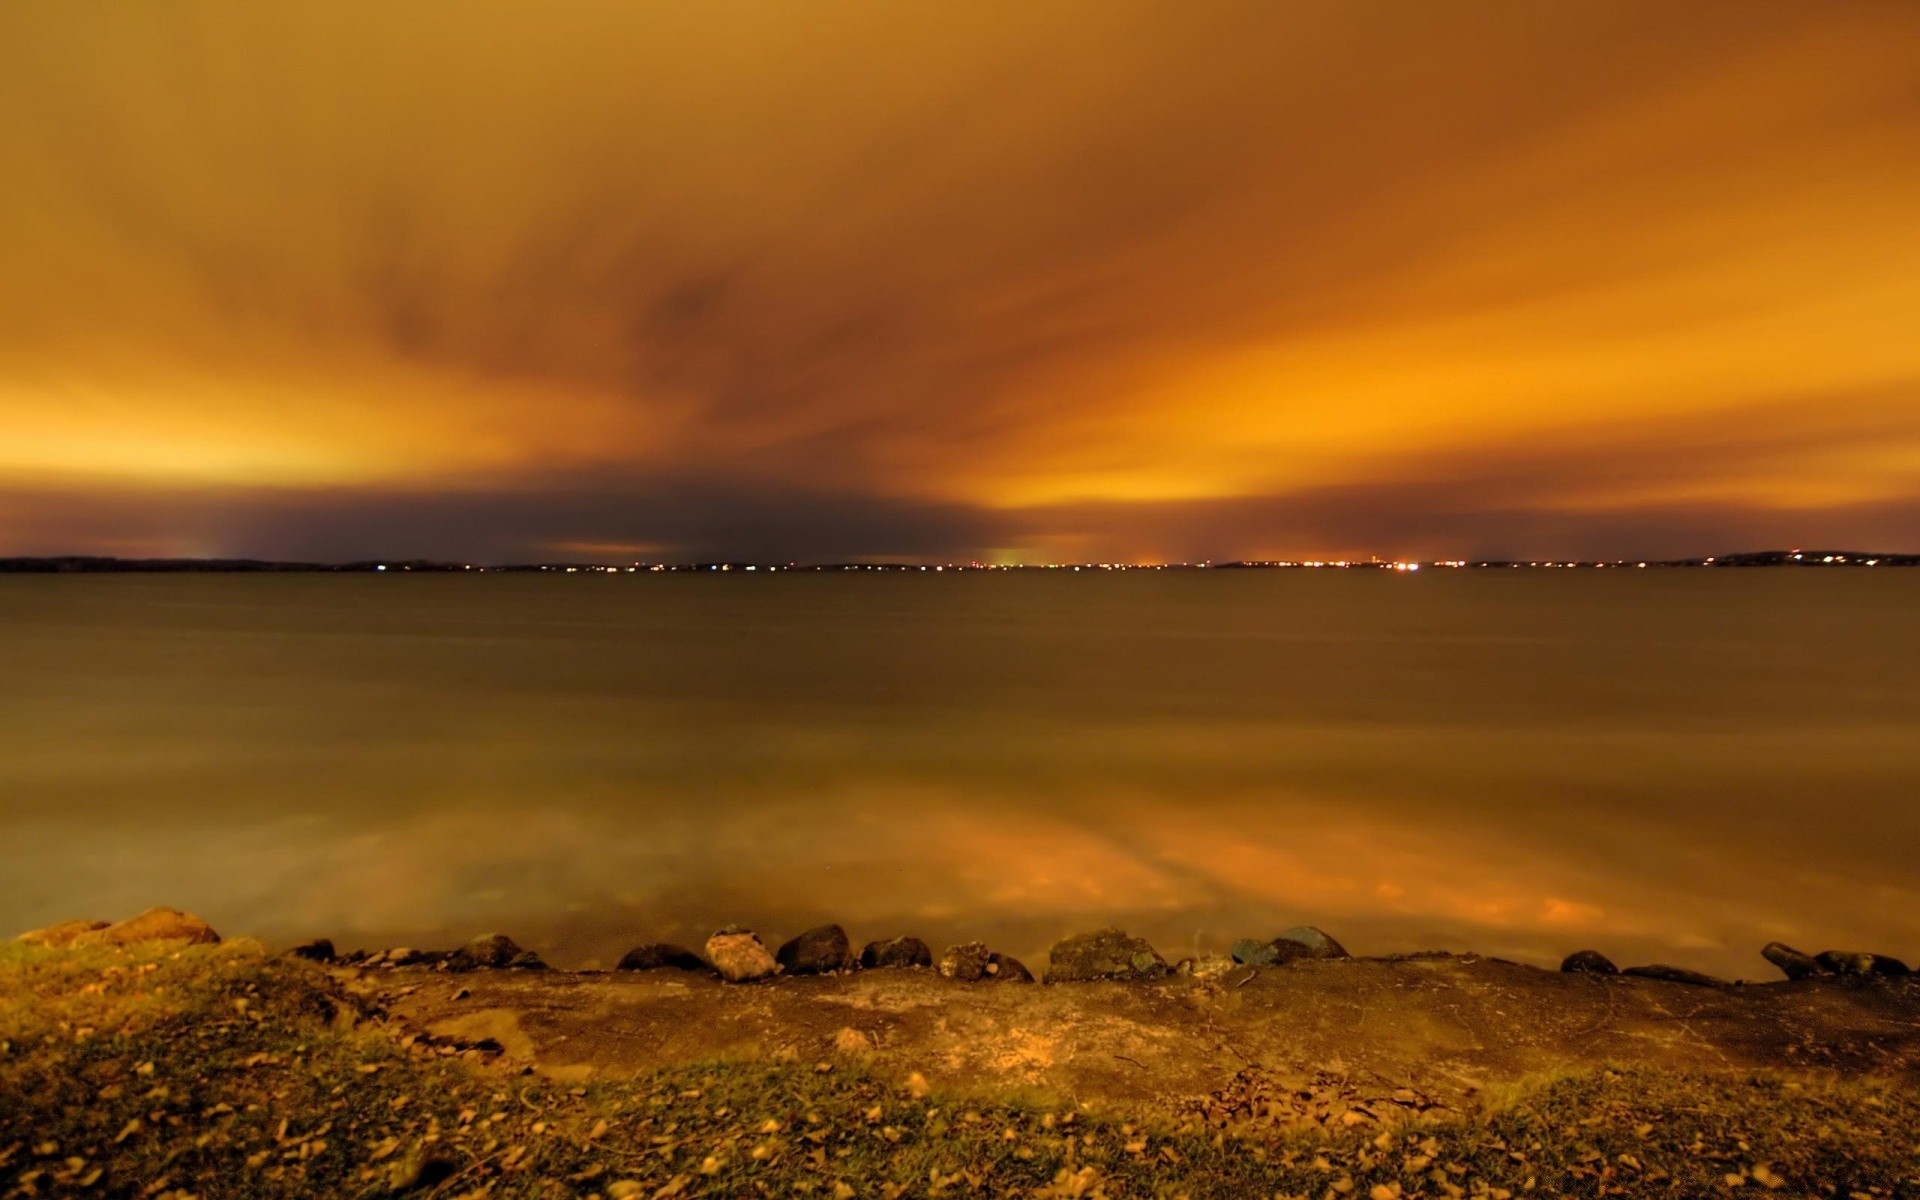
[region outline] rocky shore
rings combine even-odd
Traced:
[[[724,927],[708,938],[700,952],[664,941],[640,944],[620,958],[616,971],[675,971],[711,975],[738,985],[786,976],[816,976],[868,970],[927,969],[956,981],[1034,983],[1037,978],[1023,962],[977,941],[950,945],[936,958],[927,942],[909,935],[869,941],[857,953],[844,927],[832,923],[809,928],[770,950],[754,930],[737,924]],[[1241,969],[1283,968],[1294,962],[1353,959],[1344,945],[1318,927],[1298,926],[1265,940],[1248,938],[1235,941],[1228,955],[1185,956],[1171,964],[1148,942],[1111,927],[1070,936],[1052,946],[1041,982],[1141,981],[1176,975],[1215,980]],[[453,949],[427,950],[404,947],[338,953],[332,939],[318,938],[291,947],[286,953],[312,962],[364,969],[423,967],[452,972],[492,969],[548,970],[547,962],[506,935],[489,932]],[[130,945],[154,941],[217,944],[221,937],[202,918],[173,908],[157,907],[118,922],[82,918],[19,934],[17,943],[42,946]],[[1776,941],[1759,948],[1759,955],[1791,981],[1829,979],[1901,980],[1915,974],[1903,959],[1874,952],[1825,949],[1813,955]],[[1647,978],[1697,987],[1748,986],[1670,964],[1619,966],[1595,949],[1569,953],[1558,968],[1569,974]],[[1440,951],[1396,957],[1445,957]]]
[[[1920,978],[1884,954],[1763,948],[1781,979],[1735,985],[1664,964],[1622,969],[1589,949],[1551,970],[1466,954],[1353,955],[1327,932],[1307,926],[1233,944],[1231,954],[1168,960],[1146,941],[1109,928],[1062,939],[1039,972],[981,942],[935,949],[912,935],[857,942],[829,924],[770,945],[747,927],[726,926],[699,947],[641,943],[612,971],[557,970],[507,936],[492,933],[450,950],[339,951],[324,939],[279,951],[220,935],[193,915],[160,908],[119,922],[71,921],[0,945],[0,1196],[102,1195],[191,1200],[224,1195],[647,1198],[768,1196],[1105,1198],[1274,1196],[1380,1200],[1547,1195],[1716,1196],[1747,1188],[1783,1195],[1892,1197],[1919,1189]]]

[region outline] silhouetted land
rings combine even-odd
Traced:
[[[135,559],[101,556],[0,557],[0,573],[183,573],[564,572],[632,570],[687,571],[923,571],[935,569],[927,564],[898,562],[774,563],[734,561],[675,563],[542,562],[486,565],[419,559],[362,560],[334,563],[252,559],[204,558]],[[1094,563],[994,566],[972,563],[943,564],[939,569],[950,571],[1045,571],[1067,569],[1139,570],[1266,569],[1404,569],[1410,565],[1451,569],[1912,567],[1920,565],[1920,554],[1825,549],[1821,550],[1770,550],[1662,560],[1615,559],[1611,560],[1532,559],[1359,561],[1255,560],[1209,563],[1117,564]]]

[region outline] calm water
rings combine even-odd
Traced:
[[[0,813],[7,851],[0,929],[171,903],[269,940],[329,934],[344,945],[434,944],[502,928],[566,965],[609,960],[640,939],[689,940],[737,918],[776,938],[822,918],[842,920],[857,939],[913,931],[935,942],[976,934],[1033,959],[1058,935],[1112,921],[1153,938],[1170,956],[1303,922],[1323,924],[1360,953],[1451,947],[1548,962],[1579,946],[1764,978],[1755,949],[1769,938],[1920,954],[1920,572],[1433,572],[1419,574],[1234,572],[1035,575],[0,578]]]

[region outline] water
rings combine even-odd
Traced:
[[[936,944],[975,935],[1036,961],[1057,935],[1112,922],[1152,938],[1169,957],[1310,921],[1364,953],[1465,948],[1545,963],[1577,947],[1765,978],[1756,948],[1770,938],[1920,956],[1920,621],[1920,571],[1427,572],[692,576],[160,576],[0,578],[0,823],[6,846],[0,930],[169,903],[272,941],[327,933],[343,945],[440,944],[500,928],[564,964],[605,963],[643,939],[699,941],[716,925],[741,919],[773,938],[833,918],[860,939],[914,931]]]

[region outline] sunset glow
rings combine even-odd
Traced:
[[[1616,3],[1408,5],[688,6],[340,5],[100,10],[66,3],[9,4],[0,28],[0,551],[523,558],[644,546],[664,557],[1170,560],[1286,556],[1679,555],[1797,544],[1906,545],[1920,532],[1920,219],[1920,10],[1904,4],[1685,6]]]

